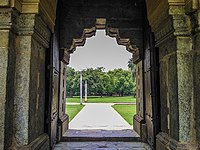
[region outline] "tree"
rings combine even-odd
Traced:
[[[74,87],[73,89],[74,84],[73,80],[74,80],[75,73],[75,69],[71,67],[67,67],[66,72],[66,77],[67,75],[66,82],[66,87],[67,95],[70,97],[72,97],[74,92]]]
[[[128,95],[133,95],[134,93],[134,83],[132,79],[132,75],[131,70],[115,69],[111,71],[105,72],[104,71],[105,68],[101,67],[99,67],[95,69],[91,68],[86,69],[82,71],[83,77],[83,84],[87,79],[88,87],[88,95],[96,95],[100,96],[107,95],[112,96],[113,94],[121,96]],[[79,93],[80,71],[76,71],[72,68],[68,67],[70,68],[67,68],[67,94],[71,96],[75,95],[79,95]]]
[[[128,63],[128,67],[132,72],[133,86],[133,90],[134,88],[133,93],[135,98],[136,94],[136,65],[134,65],[133,60],[133,58],[132,58],[130,59],[129,59]]]

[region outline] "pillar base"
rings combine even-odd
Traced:
[[[49,136],[47,134],[43,134],[40,136],[28,145],[24,146],[17,146],[15,145],[9,148],[8,150],[50,150],[49,143],[50,145]]]
[[[68,129],[69,120],[69,116],[66,114],[64,115],[63,116],[59,118],[58,123],[58,128],[59,132],[58,130],[59,134],[58,132],[59,136],[58,141],[62,141],[61,140],[64,134]]]
[[[170,138],[168,134],[161,132],[156,136],[156,149],[159,150],[189,150],[193,149],[191,150],[196,150],[198,149],[196,145],[194,143],[194,145],[190,143],[181,143],[177,141],[174,139]]]
[[[146,142],[146,125],[143,118],[136,114],[136,116],[135,114],[133,118],[134,122],[133,127],[135,131],[139,134],[142,140],[142,141]]]

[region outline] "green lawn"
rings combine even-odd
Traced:
[[[131,96],[117,97],[118,96],[110,97],[101,97],[95,96],[91,96],[89,97],[88,98],[87,104],[88,103],[110,103],[125,102],[134,102],[137,100]],[[67,98],[67,102],[74,103],[80,103],[80,98],[78,97],[74,97],[72,98]],[[83,97],[83,101],[84,103],[84,99]]]
[[[83,110],[84,105],[67,105],[66,113],[69,115],[69,121],[71,121],[81,110],[82,108]]]
[[[136,113],[136,105],[124,105],[116,104],[112,106],[127,122],[131,125],[133,125],[133,117]]]

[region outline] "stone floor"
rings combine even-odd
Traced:
[[[56,145],[54,149],[55,150],[151,150],[151,149],[148,145],[148,144],[140,142],[63,142],[61,143]]]
[[[120,130],[77,130],[69,129],[64,135],[62,141],[69,142],[92,141],[121,141],[125,142],[136,141],[141,141],[139,135],[133,130],[128,129]]]
[[[147,143],[139,142],[141,141],[139,136],[127,122],[111,107],[114,104],[87,104],[70,123],[70,129],[65,133],[61,143],[57,144],[54,148],[54,150],[151,150]]]
[[[71,137],[123,137],[121,138],[126,137],[139,137],[139,135],[133,130],[128,129],[120,130],[77,130],[69,129],[64,135],[64,136]]]

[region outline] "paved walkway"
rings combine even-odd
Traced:
[[[141,142],[139,136],[127,122],[111,107],[114,104],[98,104],[92,103],[87,104],[71,122],[69,125],[70,129],[66,132],[63,138],[61,143],[57,144],[54,148],[54,150],[151,150],[148,144]]]
[[[69,128],[72,129],[94,129],[113,130],[118,130],[129,129],[133,129],[133,127],[128,124],[111,106],[112,106],[112,104],[102,103],[97,103],[99,104],[93,103],[88,103],[77,115],[69,124]]]

